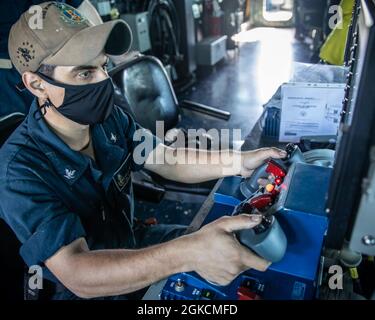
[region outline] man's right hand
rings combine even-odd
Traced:
[[[234,232],[239,230],[253,228],[261,222],[261,216],[242,214],[234,217],[223,217],[205,226],[196,232],[187,236],[190,241],[189,245],[192,255],[189,259],[192,263],[192,269],[205,279],[213,283],[224,286],[229,284],[242,272],[252,268],[260,271],[264,271],[269,267],[270,263],[259,257],[242,245],[238,241],[234,234]]]

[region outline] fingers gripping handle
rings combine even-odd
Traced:
[[[240,189],[242,194],[247,198],[251,197],[259,188],[258,183],[259,178],[266,178],[271,173],[275,175],[275,176],[280,175],[280,171],[284,171],[286,174],[286,169],[290,167],[294,163],[305,162],[303,154],[297,145],[292,144],[288,144],[285,149],[287,153],[287,157],[281,160],[270,160],[255,170],[250,178],[243,180],[240,185]],[[281,174],[281,178],[286,176]]]
[[[274,263],[280,261],[284,256],[286,251],[287,245],[287,239],[285,234],[280,225],[275,217],[272,217],[272,222],[265,232],[257,234],[253,229],[241,230],[236,233],[238,239],[240,243],[253,251],[261,257],[270,262]]]

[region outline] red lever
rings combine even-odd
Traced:
[[[286,176],[286,172],[285,172],[284,168],[282,168],[279,164],[272,160],[269,160],[268,165],[266,169],[266,172],[270,174],[272,174],[277,178],[282,178]]]
[[[259,210],[263,209],[269,206],[270,205],[272,205],[273,199],[272,195],[270,194],[263,194],[256,197],[252,198],[249,202],[251,206]]]
[[[248,288],[244,287],[240,287],[239,289],[238,287],[237,295],[239,300],[261,300],[261,298],[255,293],[250,291]]]

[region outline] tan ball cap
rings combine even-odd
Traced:
[[[12,26],[9,37],[8,48],[10,57],[12,62],[15,67],[21,74],[26,71],[30,71],[35,72],[43,64],[47,64],[61,66],[75,66],[86,65],[102,53],[113,55],[120,55],[125,53],[130,49],[132,40],[132,34],[128,25],[123,20],[117,20],[111,21],[98,25],[94,25],[76,9],[66,4],[54,2],[46,2],[39,5],[39,8],[23,13],[19,20]]]

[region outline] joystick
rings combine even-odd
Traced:
[[[261,178],[265,178],[270,175],[274,175],[274,184],[279,185],[281,184],[287,172],[287,169],[294,163],[300,162],[305,163],[305,160],[303,154],[297,145],[293,144],[288,144],[285,149],[287,156],[283,159],[278,160],[272,159],[255,170],[251,177],[243,180],[240,185],[240,189],[242,194],[247,198],[252,197],[257,191],[259,187],[258,184],[258,180]]]
[[[253,251],[268,261],[273,262],[277,262],[281,260],[286,252],[287,244],[287,240],[285,234],[275,216],[271,215],[271,208],[276,201],[280,191],[281,186],[287,174],[287,170],[294,162],[304,162],[303,155],[297,146],[290,144],[286,147],[287,156],[281,160],[277,160],[269,159],[262,167],[255,171],[251,178],[243,181],[241,184],[241,191],[248,198],[235,208],[233,215],[237,215],[242,213],[253,214],[262,214],[262,222],[252,229],[242,230],[236,233],[236,235],[240,243]],[[271,175],[273,177],[272,181],[264,187],[258,188],[258,179],[262,177],[267,177]]]
[[[236,234],[237,238],[241,244],[253,251],[266,260],[272,262],[277,262],[281,260],[286,252],[287,244],[287,240],[284,232],[275,217],[264,212],[261,223],[251,229],[240,230]],[[259,195],[251,199],[247,199],[235,208],[233,215],[243,214],[241,213],[254,214],[264,211],[272,205],[273,200],[272,196],[266,194],[264,195]]]

